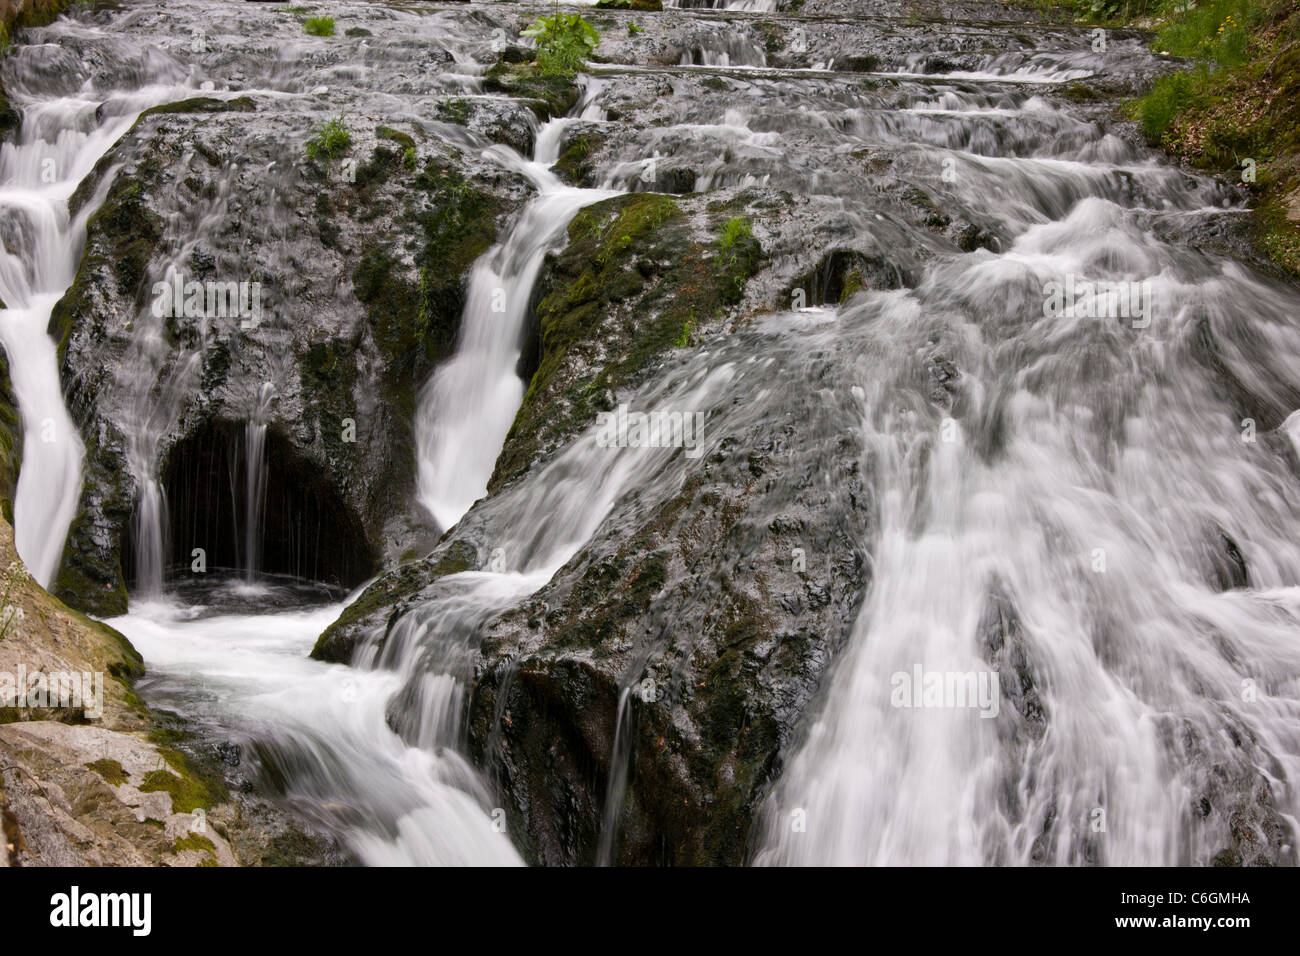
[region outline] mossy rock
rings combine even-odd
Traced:
[[[416,145],[414,138],[409,134],[402,131],[396,130],[388,126],[382,125],[376,128],[375,132],[377,138],[391,141],[398,143],[402,148],[414,148]]]
[[[594,164],[592,160],[593,154],[605,143],[605,136],[594,130],[588,130],[568,140],[552,170],[557,177],[575,186],[586,187],[594,186]]]
[[[111,786],[117,787],[128,781],[128,776],[118,760],[104,758],[85,765],[97,773]]]
[[[139,788],[141,792],[166,792],[172,797],[172,813],[191,813],[198,809],[209,809],[229,799],[229,793],[223,781],[215,774],[201,773],[193,768],[181,752],[161,747],[158,751],[168,766],[148,772]]]
[[[224,99],[213,97],[199,96],[153,107],[143,112],[141,117],[156,115],[206,113],[253,112],[257,108],[253,99],[247,96]]]
[[[419,236],[415,264],[419,280],[411,281],[408,268],[398,261],[398,251],[391,243],[374,245],[365,252],[353,273],[355,295],[366,307],[367,317],[375,342],[385,361],[390,403],[408,420],[414,415],[416,394],[436,365],[453,354],[465,301],[465,279],[474,261],[495,243],[498,205],[491,195],[478,189],[451,167],[430,158],[414,179],[413,185],[428,201],[407,217]]]
[[[489,69],[484,75],[484,90],[528,100],[535,114],[542,120],[566,115],[578,101],[580,92],[575,82],[568,78],[543,75],[533,63],[510,63],[503,60]]]
[[[339,618],[322,632],[311,652],[312,658],[335,663],[349,663],[358,645],[382,619],[390,629],[403,604],[439,578],[479,568],[478,551],[467,542],[453,541],[426,560],[406,564],[381,576],[341,613]]]
[[[755,272],[762,257],[761,247],[751,235],[723,254],[714,244],[700,241],[690,220],[671,196],[637,192],[601,201],[580,211],[568,227],[569,246],[549,260],[540,286],[535,335],[524,352],[531,356],[530,383],[488,487],[492,494],[528,469],[535,459],[593,421],[597,412],[611,408],[613,391],[633,384],[671,349],[688,346],[697,326],[738,301],[747,279]]]
[[[13,525],[13,506],[21,460],[21,422],[17,407],[17,401],[12,389],[7,355],[0,348],[0,513],[6,522]]]

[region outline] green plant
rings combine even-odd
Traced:
[[[412,170],[416,168],[417,160],[416,150],[412,147],[405,148],[403,156],[403,161],[405,168]]]
[[[472,104],[466,99],[445,97],[440,105],[440,112],[447,121],[460,125],[466,125],[472,113]]]
[[[677,349],[686,348],[689,344],[691,335],[694,330],[695,324],[695,320],[693,311],[688,318],[683,323],[680,331],[672,346]]]
[[[741,240],[752,237],[752,226],[749,220],[743,217],[733,217],[725,222],[719,235],[719,250],[725,256],[729,255]]]
[[[727,300],[735,302],[740,298],[747,280],[755,270],[761,251],[758,241],[753,237],[752,224],[748,218],[737,216],[727,220],[720,230],[717,242],[719,259],[727,286]]]
[[[328,16],[321,16],[317,17],[312,17],[305,20],[303,26],[306,33],[316,36],[323,37],[333,36],[335,32],[335,23],[333,18]]]
[[[627,27],[629,36],[634,36],[645,31],[643,27],[638,26],[635,22],[629,21]]]
[[[1231,67],[1245,61],[1251,28],[1258,17],[1258,10],[1251,0],[1210,0],[1199,5],[1174,5],[1169,12],[1169,18],[1158,32],[1152,46],[1157,51],[1175,56],[1193,58]]]
[[[320,126],[306,144],[306,158],[313,161],[323,157],[327,162],[331,162],[350,148],[351,138],[341,118],[332,119]]]
[[[553,17],[540,17],[520,34],[536,40],[538,44],[537,66],[542,75],[570,78],[582,68],[599,42],[599,35],[595,28],[578,14],[559,14],[558,5]]]
[[[1149,142],[1157,143],[1174,120],[1194,99],[1194,87],[1198,81],[1192,75],[1184,71],[1159,77],[1147,95],[1134,102],[1131,111]]]

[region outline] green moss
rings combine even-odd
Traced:
[[[569,246],[555,259],[542,289],[537,311],[540,358],[489,485],[490,492],[524,471],[544,448],[551,447],[591,422],[611,392],[633,382],[669,350],[686,346],[698,323],[719,314],[737,300],[762,255],[757,241],[738,226],[720,227],[729,238],[724,250],[696,241],[690,223],[671,196],[637,193],[601,201],[579,212],[568,226]],[[578,381],[573,377],[575,368],[594,368],[594,372]]]
[[[246,95],[227,100],[213,97],[200,96],[152,107],[144,112],[141,116],[210,113],[241,112],[252,112],[256,110],[255,101]]]
[[[385,125],[381,125],[376,128],[375,133],[377,138],[395,142],[405,149],[414,149],[416,143],[413,137],[409,134],[405,132],[397,130]]]
[[[67,541],[56,576],[49,590],[56,597],[70,607],[103,617],[117,616],[127,612],[128,596],[121,564],[120,546],[115,542],[113,547],[105,549],[98,544],[103,526],[100,517],[117,526],[124,526],[129,517],[130,502],[120,495],[114,495],[101,500],[98,514],[89,507],[83,492],[83,509],[77,513],[70,525]],[[98,446],[97,440],[87,443],[87,459],[92,469],[99,463],[91,457]]]
[[[321,37],[329,37],[335,34],[335,23],[333,18],[328,16],[319,16],[306,19],[303,24],[304,32],[310,35]]]
[[[172,813],[190,813],[197,809],[207,809],[229,798],[228,793],[220,778],[212,774],[201,774],[191,767],[185,756],[178,751],[160,746],[158,752],[170,769],[157,769],[148,773],[139,789],[143,792],[166,792],[172,797]]]
[[[160,727],[151,731],[148,736],[150,742],[168,747],[172,747],[185,742],[193,738],[193,733],[176,727]]]
[[[473,109],[471,102],[463,98],[454,98],[448,97],[443,100],[439,108],[439,118],[445,121],[459,125],[465,125],[469,122]]]
[[[406,269],[397,262],[398,249],[390,242],[377,244],[366,250],[353,273],[355,295],[365,306],[375,342],[385,359],[389,401],[408,419],[414,414],[416,393],[437,363],[453,353],[464,301],[463,277],[476,259],[495,242],[496,201],[476,188],[450,167],[430,158],[412,184],[428,201],[408,218],[418,239],[414,257],[419,285],[406,278]]]
[[[535,63],[509,63],[502,61],[488,70],[484,77],[484,90],[508,95],[528,100],[535,114],[542,120],[557,116],[564,116],[578,101],[580,91],[572,78],[545,75]]]
[[[1097,100],[1101,98],[1101,94],[1092,88],[1082,83],[1074,83],[1062,90],[1060,94],[1064,99],[1074,102],[1085,102]]]
[[[189,850],[200,852],[206,852],[215,854],[216,849],[215,845],[209,838],[198,833],[189,833],[185,836],[178,838],[173,842],[172,853],[177,854]]]
[[[128,776],[119,761],[104,758],[85,765],[96,772],[110,785],[116,787],[128,781]]]
[[[314,400],[304,409],[304,423],[318,435],[325,446],[327,457],[331,460],[341,460],[349,451],[344,438],[344,419],[356,418],[355,388],[359,373],[357,365],[358,351],[356,343],[348,339],[336,338],[312,343],[299,360],[300,378],[304,394],[313,396]]]
[[[167,770],[160,769],[148,773],[139,789],[143,792],[166,792],[172,797],[172,813],[187,813],[200,808],[207,808],[210,804],[210,797],[205,789]]]
[[[16,398],[13,392],[7,356],[4,350],[0,348],[0,514],[7,523],[13,525],[13,504],[21,462],[21,427]]]

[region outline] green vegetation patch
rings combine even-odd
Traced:
[[[128,776],[119,761],[103,758],[85,765],[97,773],[110,785],[116,787],[127,782]]]
[[[200,852],[206,852],[215,854],[216,849],[215,845],[209,838],[198,833],[189,833],[185,836],[178,838],[173,842],[172,852],[176,854],[189,850]]]
[[[511,63],[503,60],[489,69],[484,76],[484,91],[492,93],[500,93],[526,100],[536,115],[543,120],[558,116],[563,116],[577,103],[580,92],[572,76],[545,74],[536,63]]]
[[[335,22],[333,18],[328,16],[318,16],[306,19],[303,24],[304,32],[308,34],[320,37],[329,37],[335,34]]]
[[[181,752],[160,746],[157,751],[169,767],[149,771],[139,789],[143,792],[166,792],[172,797],[172,813],[190,813],[197,809],[207,809],[228,799],[228,792],[223,782],[215,775],[201,774],[194,770]]]
[[[1260,245],[1274,260],[1294,275],[1300,275],[1300,222],[1290,216],[1300,192],[1300,116],[1294,106],[1300,99],[1300,11],[1288,0],[1276,0],[1262,5],[1248,0],[1211,0],[1189,9],[1162,6],[1161,25],[1152,44],[1153,50],[1191,59],[1190,69],[1159,77],[1148,94],[1126,105],[1150,144],[1161,146],[1191,165],[1245,182],[1253,194]]]
[[[318,127],[307,143],[305,149],[306,158],[312,162],[323,158],[328,162],[332,162],[346,153],[351,148],[351,137],[341,116],[327,121]]]
[[[585,66],[588,59],[599,43],[599,35],[596,29],[579,14],[565,14],[557,12],[553,17],[540,17],[521,32],[521,36],[536,39],[538,48],[536,62],[537,68],[542,76],[571,79]]]
[[[745,282],[756,269],[763,253],[746,219],[743,226],[719,221],[719,239],[713,243],[699,242],[674,198],[658,194],[637,193],[601,201],[579,212],[568,227],[569,246],[554,259],[544,281],[537,313],[540,358],[488,488],[493,492],[524,471],[544,448],[552,447],[591,422],[598,411],[607,410],[613,390],[635,383],[645,370],[672,349],[687,347],[699,322],[715,317],[740,298]],[[576,368],[596,369],[585,381],[574,378]]]
[[[480,191],[450,166],[430,157],[412,184],[429,201],[407,215],[406,221],[417,238],[414,258],[419,277],[417,286],[406,278],[407,270],[398,263],[399,250],[391,243],[381,243],[365,251],[353,275],[355,294],[366,307],[371,330],[389,369],[384,379],[395,389],[390,397],[402,415],[409,417],[414,413],[416,391],[439,361],[452,354],[464,305],[463,279],[476,259],[495,242],[497,205],[490,195]]]

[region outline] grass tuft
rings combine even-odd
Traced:
[[[320,37],[329,37],[334,35],[335,31],[335,23],[333,18],[328,16],[319,16],[306,19],[303,24],[304,32],[308,34]]]

